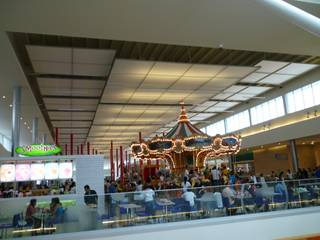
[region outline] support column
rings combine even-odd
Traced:
[[[55,128],[55,145],[58,146],[59,146],[59,128]]]
[[[72,132],[70,135],[70,155],[73,155],[74,151],[73,153],[73,142],[74,138],[73,140],[74,136]]]
[[[38,119],[36,116],[34,119],[33,117],[32,128],[32,144],[37,144],[38,142]]]
[[[123,185],[124,181],[124,166],[123,153],[123,149],[121,145],[120,148],[120,176],[121,182]]]
[[[289,140],[290,151],[291,155],[292,162],[293,172],[297,172],[299,167],[299,160],[298,160],[296,144],[295,140]]]
[[[47,135],[45,132],[43,135],[42,144],[47,144],[48,143],[47,140]]]
[[[65,155],[68,155],[68,146],[69,145],[65,144]]]
[[[18,155],[15,153],[15,149],[19,146],[20,142],[20,125],[21,105],[21,87],[16,87],[13,89],[13,93],[12,112],[12,143],[11,156],[13,157]]]
[[[90,142],[87,142],[87,154],[90,155]]]
[[[81,144],[80,147],[80,154],[83,155],[83,144]]]
[[[115,179],[114,173],[115,175],[114,168],[113,153],[113,141],[111,141],[110,146],[110,163],[111,167],[110,165],[111,173],[111,180],[114,181]]]
[[[116,174],[117,178],[119,174],[119,160],[118,149],[116,149]]]

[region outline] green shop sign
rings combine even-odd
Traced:
[[[53,155],[57,154],[61,152],[61,148],[53,144],[54,145],[35,144],[31,144],[33,145],[29,145],[21,147],[17,147],[16,149],[16,153],[26,156],[46,156]]]

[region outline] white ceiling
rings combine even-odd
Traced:
[[[211,47],[215,48],[221,45],[228,49],[233,49],[259,51],[314,55],[320,55],[319,39],[315,36],[296,26],[283,17],[266,8],[260,1],[245,0],[205,1],[200,4],[195,0],[169,0],[157,1],[141,0],[137,3],[120,0],[101,1],[97,0],[85,1],[74,0],[54,2],[46,2],[35,0],[24,1],[14,0],[2,0],[0,7],[0,27],[3,31],[22,32],[68,36],[75,36],[102,39],[116,39],[130,41],[151,42],[181,45]],[[320,5],[304,3],[299,6],[315,14],[319,13]]]

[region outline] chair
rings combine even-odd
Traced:
[[[3,238],[7,238],[7,230],[11,228],[13,228],[13,224],[11,223],[3,223],[5,224],[0,224],[1,235],[0,236],[1,240]]]

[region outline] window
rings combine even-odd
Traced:
[[[250,126],[250,121],[249,112],[250,111],[246,110],[242,112],[241,112],[230,117],[226,118],[226,132],[233,132]]]
[[[202,132],[207,134],[207,127],[202,128],[200,129]]]
[[[285,114],[283,99],[281,96],[256,106],[250,109],[251,119],[252,125],[258,124],[279,117],[284,116]]]
[[[320,81],[315,82],[315,83],[307,85],[303,87],[290,92],[285,95],[286,105],[288,114],[289,113],[291,113],[303,110],[304,109],[312,107],[320,104],[320,98],[319,94],[320,90]]]
[[[214,136],[218,134],[223,135],[226,133],[225,130],[224,120],[222,120],[220,121],[215,123],[208,126],[207,127],[207,134],[211,136]]]

